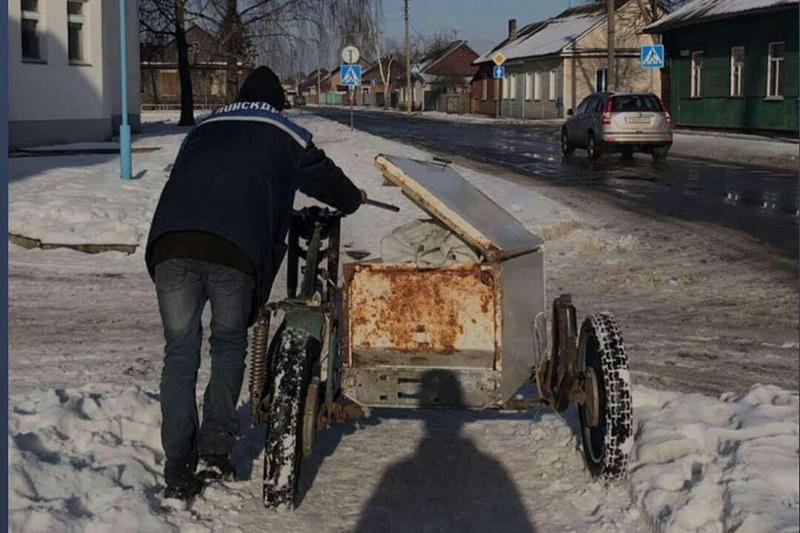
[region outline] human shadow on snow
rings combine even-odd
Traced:
[[[423,411],[427,432],[412,456],[393,465],[384,474],[377,488],[365,506],[355,529],[355,533],[368,533],[378,531],[390,531],[394,533],[441,532],[478,532],[531,533],[536,529],[523,504],[518,490],[501,463],[479,450],[473,442],[461,433],[462,425],[471,418],[450,411]],[[463,393],[454,373],[444,370],[432,370],[422,376],[420,396],[431,397],[446,389],[455,406],[462,403]]]

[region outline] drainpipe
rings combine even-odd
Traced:
[[[119,15],[120,28],[119,32],[120,38],[120,73],[121,95],[121,122],[119,131],[120,153],[120,173],[122,180],[130,180],[132,177],[131,130],[128,120],[128,82],[127,77],[128,73],[127,60],[128,56],[127,43],[127,23],[126,0],[119,0],[120,17]]]

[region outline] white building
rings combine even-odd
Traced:
[[[11,148],[47,144],[107,140],[116,135],[121,117],[119,34],[119,0],[8,0],[9,143]],[[128,94],[129,120],[134,130],[138,130],[140,122],[140,92],[138,16],[138,0],[127,0],[128,36]]]

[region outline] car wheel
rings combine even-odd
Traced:
[[[654,147],[652,151],[652,155],[653,161],[661,161],[666,159],[668,152],[668,148],[658,146],[660,147]]]
[[[634,152],[633,148],[631,147],[624,147],[620,149],[620,150],[622,158],[626,160],[630,160],[633,158]]]
[[[569,138],[568,132],[566,128],[562,128],[561,135],[561,145],[562,153],[565,157],[573,154],[575,150],[575,146],[571,142]]]
[[[587,156],[589,160],[596,161],[601,157],[602,153],[600,145],[595,138],[594,133],[589,132],[587,138]]]

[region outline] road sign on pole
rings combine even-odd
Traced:
[[[651,69],[662,69],[665,65],[665,54],[664,45],[660,44],[655,44],[653,45],[644,45],[641,47],[640,58],[642,68]]]
[[[346,63],[351,64],[358,62],[360,57],[360,53],[358,49],[354,46],[346,46],[341,53],[342,60]]]
[[[505,55],[498,51],[492,56],[492,60],[495,64],[497,66],[501,66],[506,60],[507,59]]]
[[[340,66],[341,78],[341,84],[350,87],[355,87],[361,85],[362,73],[362,68],[360,65],[350,64],[345,64]]]
[[[506,77],[506,71],[505,67],[501,66],[494,66],[493,69],[493,78],[496,79],[505,79]]]

